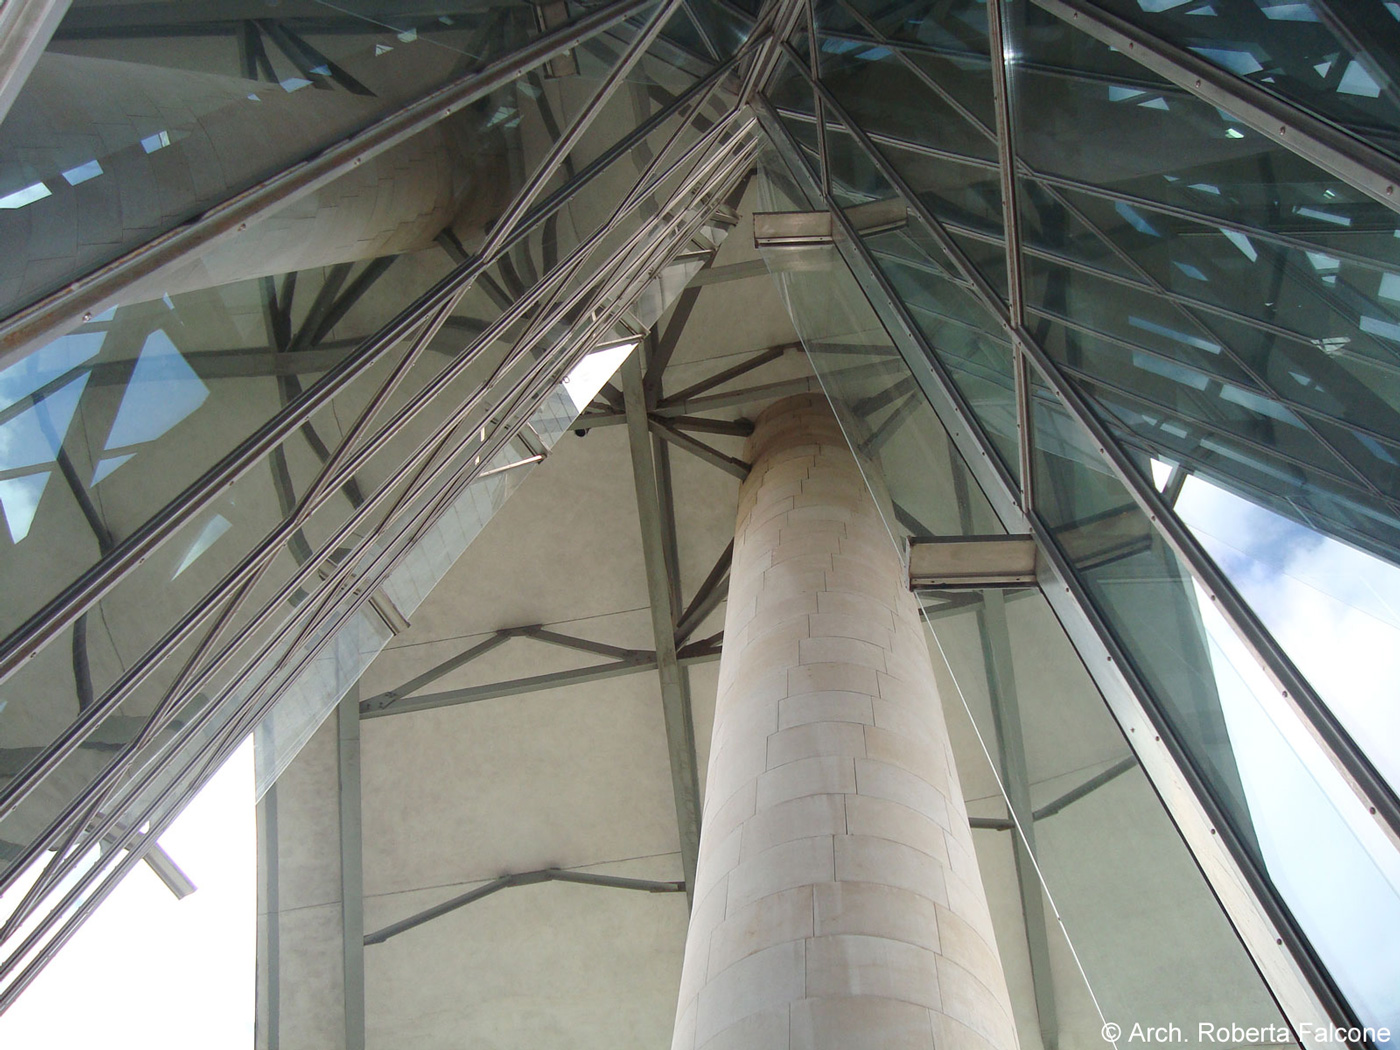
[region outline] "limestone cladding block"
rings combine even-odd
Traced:
[[[746,454],[754,469],[741,488],[695,893],[682,976],[672,1050],[823,1050],[1015,1049],[1017,1035],[923,633],[902,567],[864,475],[827,405],[819,394],[781,401],[760,416]]]

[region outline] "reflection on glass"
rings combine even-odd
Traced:
[[[1389,209],[1077,29],[1033,5],[1011,22],[1018,157],[1026,164],[1020,180],[1028,328],[1131,446],[1182,462],[1281,512],[1393,558],[1400,547],[1400,446],[1400,327],[1394,295],[1400,286],[1400,218]],[[1354,5],[1290,4],[1308,20],[1253,15],[1243,37],[1243,7],[1208,17],[1194,5],[1146,5],[1114,0],[1126,15],[1210,50],[1213,62],[1258,64],[1244,74],[1277,88],[1288,81],[1265,38],[1333,48],[1337,42],[1311,17],[1319,7],[1345,21]],[[1336,70],[1336,53],[1315,60]]]
[[[1214,606],[1189,577],[1089,439],[1046,388],[1036,383],[1034,411],[1037,506],[1083,586],[1143,680],[1186,755],[1234,826],[1240,841],[1267,874],[1360,1017],[1369,1025],[1394,1024],[1398,1004],[1392,1003],[1393,975],[1380,975],[1335,904],[1339,897],[1363,902],[1372,923],[1365,936],[1381,928],[1389,939],[1400,935],[1400,860],[1286,703],[1268,681]],[[1329,843],[1336,853],[1319,854],[1314,843]],[[1286,788],[1288,808],[1277,805]]]
[[[353,451],[338,448],[409,349],[407,338],[367,355],[366,340],[448,273],[504,202],[467,195],[453,226],[432,228],[411,250],[207,287],[217,250],[201,258],[187,289],[108,311],[3,375],[0,423],[25,433],[49,400],[48,419],[70,384],[82,384],[66,437],[27,436],[14,447],[45,460],[0,481],[7,522],[25,541],[0,548],[11,627],[114,548],[259,427],[316,392],[327,373],[354,359],[354,377],[153,552],[7,682],[0,714],[0,792],[10,791],[77,719],[86,737],[0,823],[0,858],[7,876],[32,841],[48,842],[84,787],[123,764],[171,756],[176,769],[294,678],[277,663],[294,652],[279,634],[293,615],[340,615],[334,602],[359,568],[392,507],[411,515],[430,494],[409,492],[423,462],[441,448],[448,409],[474,404],[455,434],[475,435],[490,406],[479,397],[525,329],[520,320],[483,345],[478,337],[618,210],[618,185],[628,186],[679,126],[662,108],[694,77],[667,72],[667,44],[645,58],[635,80],[618,93],[628,119],[587,137],[564,166],[568,187],[542,200],[513,247],[478,279],[386,397]],[[487,168],[527,144],[537,158],[551,142],[548,116],[578,105],[597,80],[538,90],[528,76],[461,115],[468,124],[490,124],[507,102],[515,113],[491,124],[495,144],[476,158]],[[594,282],[609,252],[657,211],[656,193],[675,186],[676,174],[621,218],[617,230],[587,256],[555,303]],[[506,389],[572,330],[567,317],[520,354],[501,380]],[[545,447],[576,406],[560,388],[534,422]],[[222,604],[182,623],[200,601],[224,600],[262,566],[217,636],[207,636]],[[719,91],[678,138],[679,149],[728,111],[730,100]],[[300,506],[334,455],[341,465],[310,508]],[[598,48],[614,57],[633,30],[625,26]],[[638,112],[648,116],[642,133],[613,149]],[[204,645],[201,669],[180,683],[180,671]],[[504,193],[523,181],[526,157],[501,184]],[[499,466],[530,458],[531,450],[511,448]],[[299,508],[310,510],[289,535],[282,531]],[[595,51],[580,64],[601,71],[607,64]],[[474,445],[451,463],[471,463]]]
[[[1335,3],[1330,0],[1257,0],[1249,5],[1176,3],[1156,0],[1105,0],[1105,7],[1251,83],[1356,131],[1396,155],[1400,155],[1400,138],[1395,130],[1400,120],[1400,72],[1394,52],[1394,10],[1382,4]]]

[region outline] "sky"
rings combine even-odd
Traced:
[[[1391,783],[1400,785],[1400,568],[1324,536],[1230,494],[1196,477],[1188,480],[1177,503],[1178,512],[1304,674]]]
[[[248,1050],[253,1046],[256,888],[252,750],[250,741],[237,751],[161,838],[161,845],[198,887],[196,892],[178,901],[145,864],[138,865],[0,1020],[0,1046],[8,1050]],[[5,910],[11,895],[0,896],[0,912]]]
[[[1269,873],[1364,1021],[1400,1034],[1400,955],[1395,952],[1394,931],[1400,928],[1400,861],[1339,776],[1323,759],[1288,702],[1282,699],[1199,585],[1196,594],[1206,628],[1223,712],[1254,825]],[[1305,528],[1193,477],[1186,482],[1175,508],[1321,696],[1392,784],[1400,779],[1400,569]]]

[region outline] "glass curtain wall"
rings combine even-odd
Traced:
[[[900,497],[888,468],[896,532],[914,536],[1029,530],[1094,625],[1174,757],[1334,1019],[1397,1030],[1400,974],[1384,945],[1400,934],[1392,682],[1383,648],[1339,671],[1327,643],[1304,628],[1309,591],[1272,598],[1291,573],[1329,573],[1288,551],[1322,550],[1369,577],[1369,588],[1319,581],[1339,615],[1360,616],[1382,646],[1393,630],[1399,424],[1390,284],[1400,266],[1395,208],[1261,133],[1248,106],[1182,88],[1075,23],[1077,3],[884,4],[873,0],[816,0],[764,91],[770,131],[808,197],[793,207],[833,211],[836,244],[868,293],[888,300],[905,342],[882,393],[857,389],[855,408],[857,434],[884,442],[897,417],[933,403],[948,429],[968,432],[998,513],[998,528],[919,518],[917,485]],[[1339,46],[1337,4],[1105,4],[1242,77],[1264,82],[1303,118],[1328,120],[1380,150],[1391,149],[1383,90],[1351,96],[1367,76],[1387,84],[1372,59]],[[1030,619],[1025,598],[969,599],[987,652],[991,625]],[[1297,88],[1301,55],[1342,64],[1328,95]],[[994,694],[1016,676],[970,660],[961,692]],[[896,199],[908,210],[897,228],[862,228],[861,206]],[[808,347],[834,398],[856,374]],[[1092,921],[1083,918],[1085,975],[1094,984]],[[982,739],[997,742],[1002,726],[987,717]],[[940,618],[972,617],[947,599]],[[960,643],[944,646],[955,672]],[[1054,897],[1051,863],[1039,865]]]

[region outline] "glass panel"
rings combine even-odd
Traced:
[[[1244,491],[1270,472],[1291,487],[1312,489],[1304,502],[1318,512],[1325,503],[1339,533],[1358,531],[1352,518],[1373,519],[1379,524],[1360,529],[1374,545],[1400,513],[1389,441],[1400,429],[1400,313],[1388,291],[1400,298],[1400,219],[1387,209],[1062,21],[1032,6],[1013,21],[1018,152],[1032,173],[1020,180],[1026,242],[1023,261],[1032,331],[1049,351],[1086,381],[1104,406],[1147,447],[1203,462]],[[1187,21],[1213,24],[1200,31],[1218,32],[1219,20],[1203,15]],[[1279,32],[1307,25],[1283,20]]]
[[[498,371],[525,324],[509,325],[503,338],[463,354],[514,298],[536,285],[552,251],[554,264],[618,208],[618,185],[630,187],[636,172],[673,133],[675,121],[663,121],[631,151],[622,151],[591,181],[569,195],[550,232],[540,220],[510,253],[476,282],[389,397],[356,447],[376,450],[341,463],[349,473],[271,561],[203,662],[231,643],[224,668],[201,676],[199,695],[178,712],[165,708],[169,726],[142,743],[142,756],[167,755],[176,735],[197,718],[211,730],[242,714],[254,693],[242,686],[210,708],[209,703],[255,654],[273,645],[268,671],[282,650],[274,646],[275,632],[321,593],[324,572],[348,566],[382,522],[419,474],[409,464],[439,448],[442,410],[400,416],[433,387],[439,406],[470,406],[453,439],[472,438],[492,408],[479,394],[494,379],[508,389],[571,329],[559,324],[509,369]],[[330,451],[338,446],[408,345],[402,342],[235,483],[234,487],[130,573],[72,630],[17,673],[9,685],[20,690],[26,702],[6,705],[0,727],[7,748],[0,756],[0,789],[22,771],[89,705],[105,697],[128,669],[141,663],[173,622],[242,565],[305,496]],[[74,751],[0,827],[0,839],[17,848],[41,833],[140,733],[207,630],[207,620],[107,713],[87,744]],[[53,382],[59,368],[95,369],[84,355],[97,342],[68,341],[62,354],[19,368],[8,391],[21,398]],[[299,308],[294,278],[254,286],[272,291],[271,303],[290,306],[291,326],[272,309],[273,322],[294,333],[327,306],[318,284],[302,283],[313,305]],[[152,381],[164,381],[167,395],[122,424],[136,436],[158,424],[189,378],[166,363]],[[579,408],[561,389],[533,420],[546,450]],[[387,302],[398,308],[420,292],[400,262],[381,275]],[[277,594],[314,554],[330,555],[284,602]],[[451,529],[451,511],[434,543],[443,550],[470,538],[471,530]],[[352,317],[383,322],[364,310],[365,296],[326,329],[334,337]],[[576,273],[571,288],[590,282],[608,252],[600,250]],[[271,405],[278,405],[280,375],[274,368],[262,381]],[[434,272],[445,270],[451,251],[433,249]],[[702,125],[718,116],[724,104],[716,100],[696,121]],[[135,460],[95,483],[100,487],[117,483]],[[266,620],[246,638],[237,637],[257,612]],[[529,454],[513,449],[502,452],[501,467]],[[638,202],[638,219],[655,211],[657,200]],[[477,449],[469,441],[455,462],[468,462]],[[362,506],[364,516],[350,533],[344,527]],[[255,299],[249,325],[264,321]],[[487,488],[501,488],[505,480],[487,481]]]
[[[1198,1022],[1237,1016],[1242,1024],[1284,1026],[1277,1009],[1043,595],[1030,588],[1011,592],[945,589],[920,594],[932,635],[936,669],[946,664],[952,678],[940,682],[964,796],[975,822],[978,857],[1024,1047],[1091,1045],[1107,1020],[1180,1026],[1186,1043],[1198,1044]],[[766,253],[812,363],[882,501],[887,492],[891,534],[917,537],[1000,534],[1004,530],[894,344],[876,318],[836,248],[811,248],[795,266],[790,249]],[[1019,763],[1029,787],[1030,838],[1042,885],[1028,863],[1026,893],[1018,885],[1015,831],[1004,828],[1012,809],[1004,790],[1010,762]],[[771,158],[762,167],[765,208],[802,207],[802,197]],[[1177,976],[1161,980],[1164,964]],[[1054,1014],[1037,1015],[1038,1001]]]
[[[1241,842],[1272,881],[1365,1024],[1394,1026],[1396,973],[1379,973],[1369,938],[1400,936],[1400,859],[1301,725],[1297,715],[1272,687],[1209,599],[1195,586],[1083,431],[1045,387],[1037,383],[1033,402],[1037,507],[1099,612],[1129,657],[1186,754],[1234,825]]]
[[[841,38],[821,36],[821,78],[851,116],[868,133],[886,135],[956,156],[992,161],[996,158],[995,135],[986,126],[967,120],[956,97],[950,101],[941,82],[911,60],[906,62],[888,48],[859,45]],[[990,70],[983,61],[981,85],[990,97],[991,87]]]
[[[360,15],[352,5],[295,0],[247,19],[195,12],[179,4],[74,4],[0,129],[0,237],[12,248],[0,262],[0,315],[9,312],[372,122],[431,90],[529,42],[543,28],[529,3],[490,7],[464,2],[432,5],[432,13],[407,13],[384,20],[380,7]],[[273,270],[305,269],[308,264],[284,262]],[[371,161],[364,172],[382,174],[380,163]]]
[[[997,778],[969,795],[979,800],[970,812],[987,822],[1008,821],[1013,811],[1005,792],[1022,776],[1027,785],[1021,825],[1049,894],[1046,916],[1053,927],[1055,915],[1071,935],[1076,957],[1059,965],[1051,953],[1050,980],[1040,979],[1058,1007],[1068,982],[1062,971],[1080,966],[1104,1019],[1121,1024],[1126,1046],[1133,1026],[1177,1026],[1183,1045],[1211,1045],[1200,1037],[1199,1024],[1227,1017],[1244,1026],[1287,1026],[1224,915],[1045,598],[1037,589],[1010,591],[941,591],[925,596],[926,617],[980,741],[993,754]],[[1072,996],[1058,1013],[1060,1046],[1094,1019],[1075,1012]],[[978,839],[1005,839],[1007,853],[1022,831],[984,828]],[[1167,965],[1173,979],[1162,980],[1165,959],[1191,959],[1190,966]]]
[[[1400,784],[1400,757],[1393,745],[1400,736],[1400,710],[1394,702],[1394,684],[1400,677],[1393,665],[1400,648],[1400,569],[1244,500],[1199,477],[1187,477],[1174,508],[1260,616],[1271,632],[1391,784]]]
[[[1400,28],[1393,9],[1386,4],[1336,2],[1332,0],[1259,0],[1246,4],[1164,3],[1158,0],[1106,0],[1103,6],[1228,71],[1347,127],[1393,155],[1400,156],[1400,95],[1400,64]]]
[[[951,275],[949,264],[928,230],[911,214],[904,228],[863,237],[877,265],[889,279],[939,361],[967,401],[1011,476],[1018,475],[1018,460],[1015,397],[1011,346],[1001,335],[1001,329],[962,282]]]

